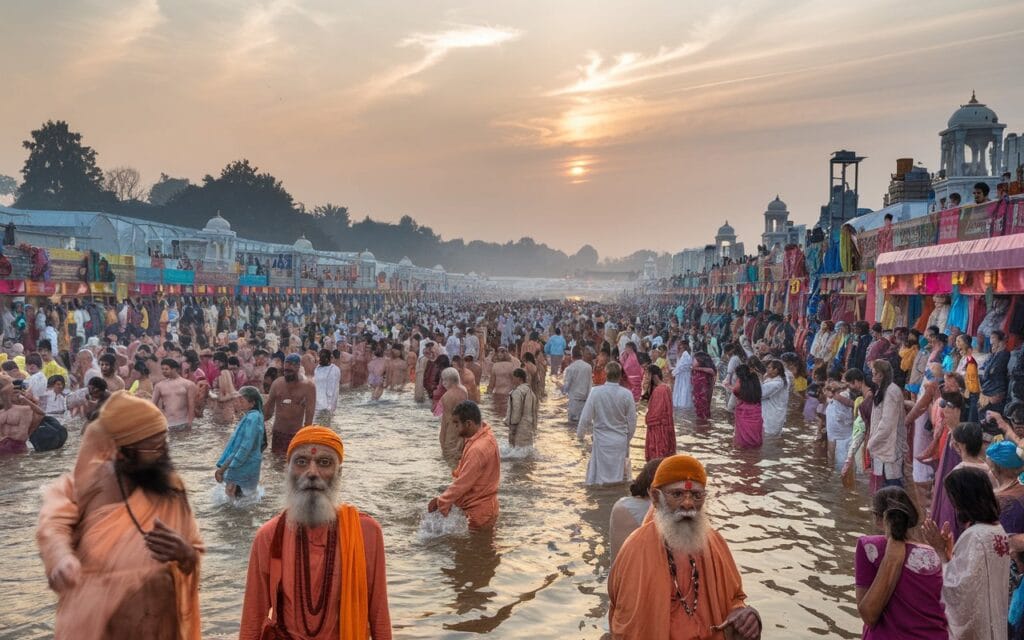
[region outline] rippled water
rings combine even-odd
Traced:
[[[606,631],[607,530],[611,505],[627,491],[624,487],[593,489],[583,487],[587,456],[565,419],[564,402],[554,390],[542,406],[534,459],[503,461],[499,524],[492,535],[424,536],[420,529],[427,502],[446,486],[450,475],[440,456],[437,419],[412,401],[411,391],[372,404],[365,393],[345,393],[333,424],[346,442],[342,496],[378,519],[384,529],[391,614],[396,638],[462,638],[489,633],[502,638],[600,638]],[[796,410],[781,440],[767,442],[761,451],[734,451],[729,416],[718,406],[712,427],[695,428],[689,415],[678,416],[679,450],[694,454],[708,465],[711,498],[707,501],[714,524],[728,540],[743,579],[749,603],[761,610],[766,638],[860,637],[851,573],[856,536],[871,531],[866,498],[844,490]],[[230,638],[237,632],[250,544],[256,528],[280,509],[283,489],[281,461],[265,460],[263,474],[266,495],[260,504],[245,509],[224,505],[217,497],[211,472],[231,429],[202,422],[189,433],[171,435],[171,453],[186,482],[208,550],[202,562],[202,613],[205,638]],[[0,638],[44,638],[52,636],[55,596],[48,590],[34,541],[40,484],[71,468],[77,448],[77,425],[64,451],[0,459],[0,569],[3,596],[0,611]],[[631,446],[634,471],[643,465],[643,426]],[[485,414],[501,439],[507,434],[484,399]]]

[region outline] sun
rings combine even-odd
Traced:
[[[569,173],[572,177],[581,177],[586,174],[587,171],[585,167],[580,165],[577,165],[570,168]]]

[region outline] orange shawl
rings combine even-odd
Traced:
[[[671,579],[662,538],[649,514],[647,521],[626,540],[616,558],[609,577],[608,586],[610,599],[609,620],[612,637],[617,640],[669,640],[672,600]],[[708,547],[697,559],[697,566],[700,573],[700,596],[689,637],[702,639],[725,639],[724,631],[711,631],[711,625],[722,624],[731,610],[746,605],[741,579],[725,540],[718,532],[711,530],[708,535]]]
[[[338,508],[339,550],[341,559],[339,624],[340,640],[365,640],[369,638],[367,571],[363,537],[358,510],[351,505],[343,504]],[[281,568],[282,540],[285,529],[285,514],[282,514],[271,547],[270,594],[276,594],[282,577]],[[275,621],[278,614],[274,612]]]

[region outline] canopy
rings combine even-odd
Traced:
[[[876,259],[876,271],[878,275],[895,275],[937,272],[972,271],[981,271],[1024,268],[1024,234],[1011,235],[915,248],[883,253]]]

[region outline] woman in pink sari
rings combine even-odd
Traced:
[[[734,412],[735,426],[734,445],[738,448],[760,448],[763,443],[763,420],[761,406],[761,384],[757,375],[744,363],[735,368],[736,381],[732,391],[737,400]]]
[[[713,361],[706,352],[701,351],[694,355],[694,364],[691,374],[693,399],[696,416],[699,421],[705,422],[710,419],[710,413],[713,385],[716,374]]]
[[[637,357],[635,344],[627,342],[625,348],[619,359],[624,373],[629,381],[629,386],[635,401],[639,401],[642,393],[643,370]]]
[[[676,454],[676,438],[673,414],[672,395],[670,387],[662,382],[662,371],[657,365],[651,365],[647,368],[650,378],[650,392],[647,412],[645,418],[646,429],[645,448],[645,460],[649,461],[653,459],[670,456]]]

